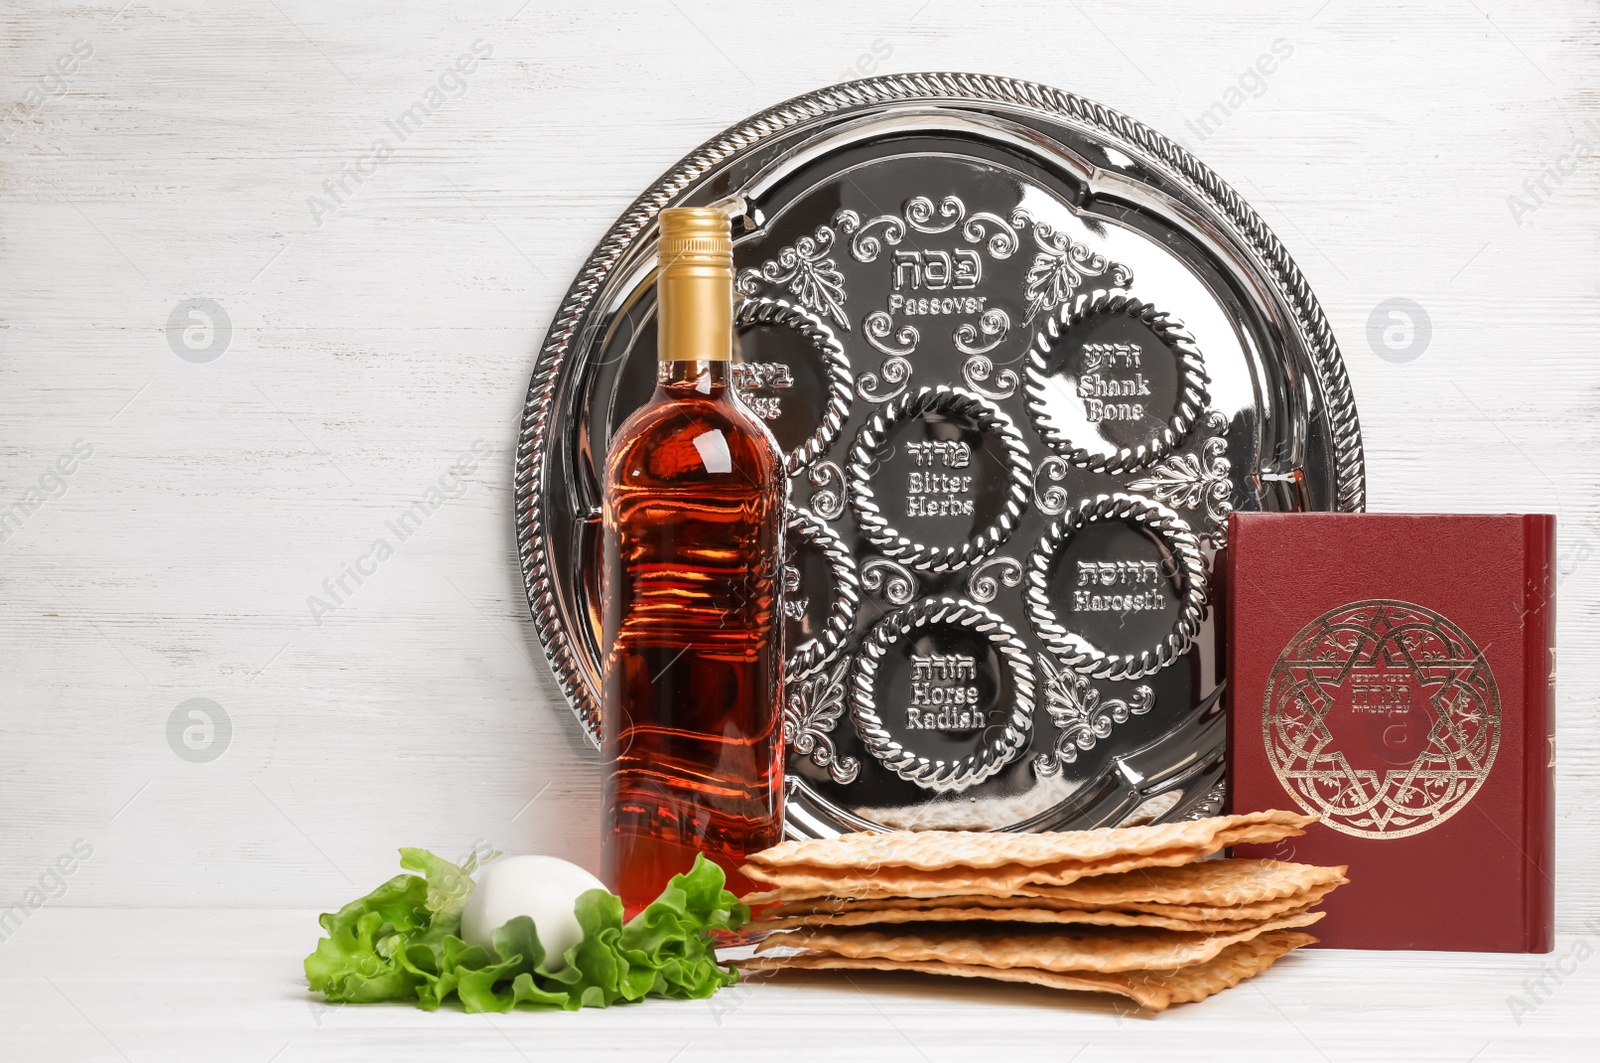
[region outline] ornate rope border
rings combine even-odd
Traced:
[[[1047,320],[1045,328],[1039,330],[1030,349],[1026,372],[1028,380],[1026,406],[1036,429],[1047,444],[1064,454],[1068,462],[1096,473],[1115,474],[1140,470],[1165,458],[1182,442],[1209,405],[1208,376],[1201,353],[1192,335],[1177,320],[1149,303],[1123,293],[1101,289],[1079,295]],[[1092,317],[1119,315],[1133,318],[1151,329],[1176,358],[1178,396],[1174,412],[1156,435],[1135,447],[1092,450],[1067,437],[1060,429],[1045,422],[1044,386],[1050,354],[1070,329]]]
[[[1118,680],[1144,677],[1164,668],[1189,648],[1203,621],[1207,603],[1204,567],[1197,539],[1185,521],[1171,508],[1143,497],[1118,492],[1085,500],[1077,509],[1051,525],[1029,556],[1024,606],[1038,636],[1066,666],[1093,678]],[[1049,599],[1049,567],[1079,528],[1094,522],[1132,520],[1154,533],[1173,553],[1181,569],[1173,575],[1180,588],[1181,612],[1178,623],[1156,648],[1133,654],[1109,654],[1061,624]]]
[[[817,430],[786,456],[786,470],[789,476],[797,475],[832,446],[837,439],[849,414],[853,398],[853,370],[842,345],[828,325],[818,316],[785,300],[765,297],[745,297],[737,306],[733,320],[735,328],[759,326],[784,326],[794,329],[820,353],[826,366],[828,399]]]
[[[845,644],[854,626],[860,597],[858,572],[855,558],[838,533],[808,510],[791,503],[788,508],[789,530],[822,551],[833,576],[832,599],[827,622],[820,638],[807,639],[793,650],[786,663],[785,683],[793,682],[824,668]]]
[[[1010,538],[1028,503],[1034,473],[1025,443],[1011,418],[991,402],[960,388],[941,385],[904,395],[879,409],[858,433],[850,454],[848,471],[850,504],[862,533],[888,557],[924,571],[939,572],[967,566],[992,554]],[[1005,453],[1007,477],[1005,506],[995,520],[958,546],[929,546],[906,537],[882,515],[871,481],[870,467],[891,431],[906,420],[928,412],[971,418],[985,434],[998,439]]]
[[[635,200],[601,240],[568,291],[546,335],[528,390],[514,468],[517,545],[534,624],[558,682],[592,742],[599,746],[599,708],[586,686],[558,612],[546,542],[542,494],[552,408],[572,343],[595,298],[614,269],[665,206],[731,156],[772,137],[839,112],[904,101],[1009,105],[1068,120],[1115,138],[1163,164],[1172,175],[1214,208],[1270,271],[1315,359],[1333,433],[1339,509],[1352,512],[1364,509],[1364,458],[1353,397],[1332,330],[1311,289],[1279,240],[1256,213],[1228,184],[1181,146],[1123,114],[1070,92],[1016,79],[954,72],[928,72],[884,76],[833,86],[798,96],[757,114],[699,146]]]
[[[1034,675],[1028,651],[1017,632],[996,613],[971,601],[945,598],[923,600],[900,608],[879,621],[859,650],[852,680],[852,717],[859,735],[869,752],[899,778],[935,792],[961,791],[990,777],[1011,762],[1030,741],[1034,702]],[[878,712],[873,692],[879,662],[894,643],[919,629],[938,624],[954,624],[979,633],[997,647],[1010,673],[1014,696],[1001,734],[970,756],[957,761],[932,760],[908,750],[890,734]]]

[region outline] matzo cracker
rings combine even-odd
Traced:
[[[1211,960],[1227,947],[1270,931],[1308,926],[1325,914],[1308,912],[1227,934],[1183,932],[1141,927],[1088,927],[1069,930],[1036,928],[1036,933],[1004,928],[988,934],[958,928],[887,933],[857,928],[779,932],[758,945],[758,953],[791,946],[848,957],[969,964],[999,968],[1026,967],[1063,972],[1091,971],[1113,973],[1140,970],[1171,970]]]
[[[948,976],[1031,983],[1062,989],[1116,993],[1152,1010],[1162,1010],[1171,1004],[1201,1000],[1265,970],[1286,952],[1317,940],[1310,935],[1279,929],[1227,947],[1210,961],[1171,971],[1139,971],[1119,973],[1074,972],[1068,973],[1022,967],[1003,969],[965,964],[847,957],[806,952],[789,956],[757,956],[734,963],[744,972],[755,974],[794,969],[833,970],[901,970]]]
[[[1042,867],[1068,863],[1095,863],[1111,857],[1181,850],[1215,851],[1229,842],[1219,840],[1225,835],[1247,830],[1252,839],[1276,840],[1301,833],[1316,817],[1278,810],[1148,826],[1030,834],[951,831],[862,832],[831,838],[786,842],[750,856],[748,866],[759,868],[795,867],[868,870],[891,866],[919,870],[1000,868],[1009,865]]]

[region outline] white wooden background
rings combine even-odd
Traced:
[[[512,539],[510,456],[534,355],[566,284],[611,220],[668,165],[717,130],[790,95],[862,74],[955,68],[1033,78],[1101,100],[1183,141],[1256,205],[1308,274],[1340,337],[1363,421],[1372,509],[1558,512],[1562,540],[1558,920],[1580,972],[1520,1026],[1507,1009],[1534,961],[1309,956],[1271,977],[1277,994],[1374,978],[1380,990],[1331,1002],[1352,1020],[1384,1008],[1416,1058],[1463,1058],[1569,1047],[1575,1030],[1593,1036],[1600,906],[1597,588],[1600,584],[1597,188],[1600,184],[1600,7],[1591,0],[1312,0],[1267,4],[1081,0],[756,3],[727,0],[473,0],[407,5],[338,0],[6,2],[0,16],[0,511],[17,514],[0,541],[0,905],[45,891],[48,904],[0,946],[5,1021],[74,1057],[180,1058],[178,1044],[149,1031],[193,992],[295,1001],[297,1053],[317,1037],[289,959],[310,949],[315,926],[284,913],[142,916],[120,909],[328,909],[390,876],[402,843],[460,856],[478,842],[596,864],[597,764],[556,692],[528,620]],[[1362,1055],[1342,1012],[1264,1006],[1262,1052]],[[319,618],[307,603],[389,532],[385,522],[443,485],[423,526]],[[1426,309],[1432,339],[1411,361],[1380,358],[1367,334],[1373,308],[1401,296]],[[796,994],[786,1010],[828,999],[886,1037],[884,1054],[929,1059],[989,1043],[955,1035],[899,1040],[857,996]],[[227,943],[232,964],[256,952],[241,925],[272,937],[257,982],[211,981],[190,933]],[[116,977],[180,986],[123,1021],[94,1007]],[[364,160],[387,122],[438,87],[437,105],[389,159]],[[192,298],[221,306],[232,333],[183,332],[168,319]],[[230,726],[181,737],[195,697],[219,705]],[[264,1018],[232,1029],[264,1061],[281,1041]],[[346,1058],[385,1020],[348,1018],[333,1058]],[[427,1024],[402,1014],[375,1043],[397,1052]],[[357,163],[373,171],[336,203],[323,186]],[[1245,73],[1280,38],[1293,52],[1261,80]],[[966,996],[994,1011],[1009,996],[976,990],[934,998],[939,1014]],[[576,1043],[616,1027],[588,1018],[556,1022]],[[49,868],[77,842],[93,849],[58,885]],[[1406,1017],[1418,1010],[1468,1037],[1433,1036]],[[1199,116],[1219,99],[1239,106],[1200,136]],[[1467,1010],[1428,986],[1473,987]],[[679,1043],[644,1036],[646,1054],[666,1059]],[[1032,996],[1012,1019],[1054,1015]],[[149,926],[188,942],[169,951]]]

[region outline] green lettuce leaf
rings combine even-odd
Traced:
[[[427,884],[427,907],[431,913],[460,913],[474,885],[471,875],[477,866],[477,852],[470,854],[463,865],[458,866],[424,849],[416,848],[400,848],[401,866],[409,870],[422,872]]]
[[[329,936],[320,940],[313,954],[305,960],[305,973],[312,988],[323,992],[330,1001],[369,1002],[403,998],[413,993],[416,982],[395,957],[404,937],[426,927],[431,922],[426,907],[426,881],[403,874],[390,880],[367,896],[349,904],[336,913],[324,913],[319,920]]]
[[[493,932],[494,953],[459,938],[461,911],[471,890],[475,856],[459,867],[422,849],[401,849],[402,866],[422,874],[397,876],[370,894],[319,920],[327,935],[304,962],[308,984],[330,1001],[358,1003],[407,1000],[432,1011],[455,997],[467,1012],[504,1012],[520,1005],[573,1009],[638,1001],[649,995],[680,999],[702,999],[736,980],[737,972],[717,965],[711,931],[737,931],[749,919],[749,909],[726,889],[722,870],[701,854],[689,872],[675,876],[657,900],[624,924],[620,899],[600,888],[579,896],[573,910],[584,936],[563,955],[564,964],[552,971],[532,918],[518,916]]]

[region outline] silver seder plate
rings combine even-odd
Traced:
[[[723,203],[735,216],[741,392],[789,454],[792,500],[786,586],[788,669],[783,713],[789,751],[788,832],[799,837],[875,828],[1041,831],[1194,817],[1216,812],[1225,800],[1215,565],[1230,510],[1361,510],[1364,460],[1352,396],[1330,327],[1295,263],[1250,206],[1184,149],[1131,119],[1067,92],[997,77],[924,73],[863,80],[799,96],[706,142],[643,194],[605,236],[567,293],[536,365],[522,425],[515,484],[520,558],[537,631],[572,709],[592,740],[599,736],[596,582],[600,539],[598,473],[611,433],[653,388],[656,215],[664,205]]]

